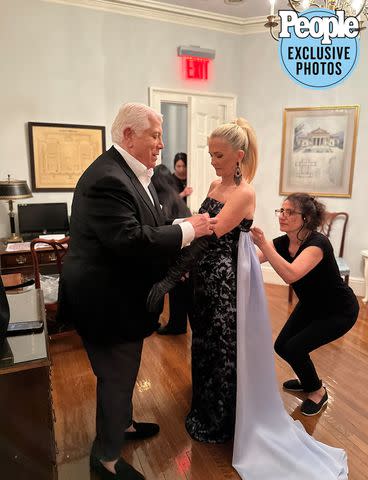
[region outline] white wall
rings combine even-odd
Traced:
[[[221,93],[240,93],[240,78],[232,73],[241,49],[238,37],[233,35],[89,9],[45,2],[41,0],[0,0],[0,53],[1,63],[0,88],[0,179],[6,179],[8,172],[14,178],[25,179],[31,182],[30,175],[27,121],[58,123],[106,125],[107,146],[110,146],[110,127],[120,105],[129,101],[148,103],[148,87],[153,86],[181,89],[205,90]],[[177,45],[193,44],[217,49],[216,72],[205,85],[195,81],[182,80],[180,62],[176,54]],[[70,209],[72,193],[35,193],[30,202],[67,201]],[[6,203],[0,201],[0,237],[8,234],[10,230]]]
[[[351,278],[358,292],[362,293],[363,264],[360,251],[368,248],[368,172],[367,161],[368,141],[367,131],[368,125],[367,96],[366,90],[368,75],[368,38],[365,30],[363,31],[359,64],[351,77],[338,87],[322,91],[309,90],[295,84],[283,73],[278,57],[278,44],[267,34],[257,34],[245,37],[242,52],[243,60],[240,74],[243,80],[244,90],[239,99],[238,110],[247,117],[256,129],[260,146],[260,164],[254,183],[257,194],[257,206],[255,223],[264,228],[267,235],[271,238],[279,234],[277,219],[273,215],[274,209],[279,207],[283,197],[278,195],[282,136],[282,119],[283,109],[287,107],[302,107],[332,105],[346,105],[357,104],[361,105],[352,195],[351,199],[320,197],[330,211],[346,211],[350,214],[344,254],[351,268]]]
[[[240,36],[83,8],[44,2],[40,0],[0,0],[0,55],[1,61],[0,90],[0,179],[5,179],[8,172],[15,178],[30,180],[27,121],[106,125],[107,146],[110,145],[110,126],[120,104],[127,101],[148,102],[148,87],[155,86],[170,88],[203,90],[221,93],[232,93],[238,96],[238,113],[248,118],[257,130],[260,146],[260,165],[255,181],[258,199],[255,223],[264,228],[269,237],[279,234],[272,210],[278,207],[282,199],[278,194],[283,108],[290,107],[354,104],[361,104],[361,111],[352,199],[325,198],[328,210],[346,210],[351,216],[347,235],[346,256],[351,266],[353,279],[362,284],[363,266],[359,251],[368,247],[368,229],[366,225],[368,202],[368,172],[365,155],[368,150],[366,96],[365,92],[368,75],[367,48],[368,40],[366,30],[362,35],[362,47],[359,65],[351,77],[341,86],[321,92],[304,89],[291,82],[282,71],[278,60],[277,43],[266,34]],[[185,81],[181,78],[180,63],[176,56],[176,46],[190,44],[216,49],[213,75],[205,85],[192,81]],[[72,193],[34,193],[33,202],[66,201],[70,204]],[[6,203],[0,202],[0,236],[8,235],[9,231]]]

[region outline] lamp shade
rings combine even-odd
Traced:
[[[8,180],[4,181],[0,181],[0,200],[14,200],[28,198],[32,197],[32,194],[25,180],[14,180],[9,178]]]

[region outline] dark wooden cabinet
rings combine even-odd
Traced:
[[[50,390],[49,366],[40,366],[35,368],[31,367],[21,371],[4,373],[0,375],[0,452],[1,478],[19,480],[57,480],[56,459],[51,395]]]
[[[31,278],[33,275],[33,264],[30,250],[22,250],[14,252],[9,252],[5,250],[5,246],[0,247],[0,274],[6,274],[18,272],[22,273],[24,278]],[[39,263],[42,273],[56,273],[56,255],[52,248],[46,248],[38,249]]]
[[[1,360],[0,353],[0,478],[8,480],[57,480],[56,455],[56,447],[54,429],[54,417],[51,391],[50,364],[46,324],[43,332],[8,338],[5,359]],[[8,295],[11,322],[39,320],[45,321],[43,298],[41,290],[31,290],[25,293]]]

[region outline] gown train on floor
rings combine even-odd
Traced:
[[[348,480],[347,456],[343,449],[332,447],[318,441],[308,434],[301,423],[293,420],[285,410],[276,378],[271,330],[261,270],[254,245],[249,233],[241,232],[239,240],[237,279],[237,393],[236,422],[233,457],[233,465],[243,480]]]

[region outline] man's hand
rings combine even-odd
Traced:
[[[253,240],[254,243],[261,249],[267,242],[267,241],[262,230],[261,229],[257,227],[253,227],[252,229],[251,227],[251,233]]]
[[[217,218],[211,218],[207,212],[203,214],[198,214],[188,218],[185,220],[191,223],[194,229],[195,235],[195,239],[203,236],[212,235],[214,226],[217,222]]]

